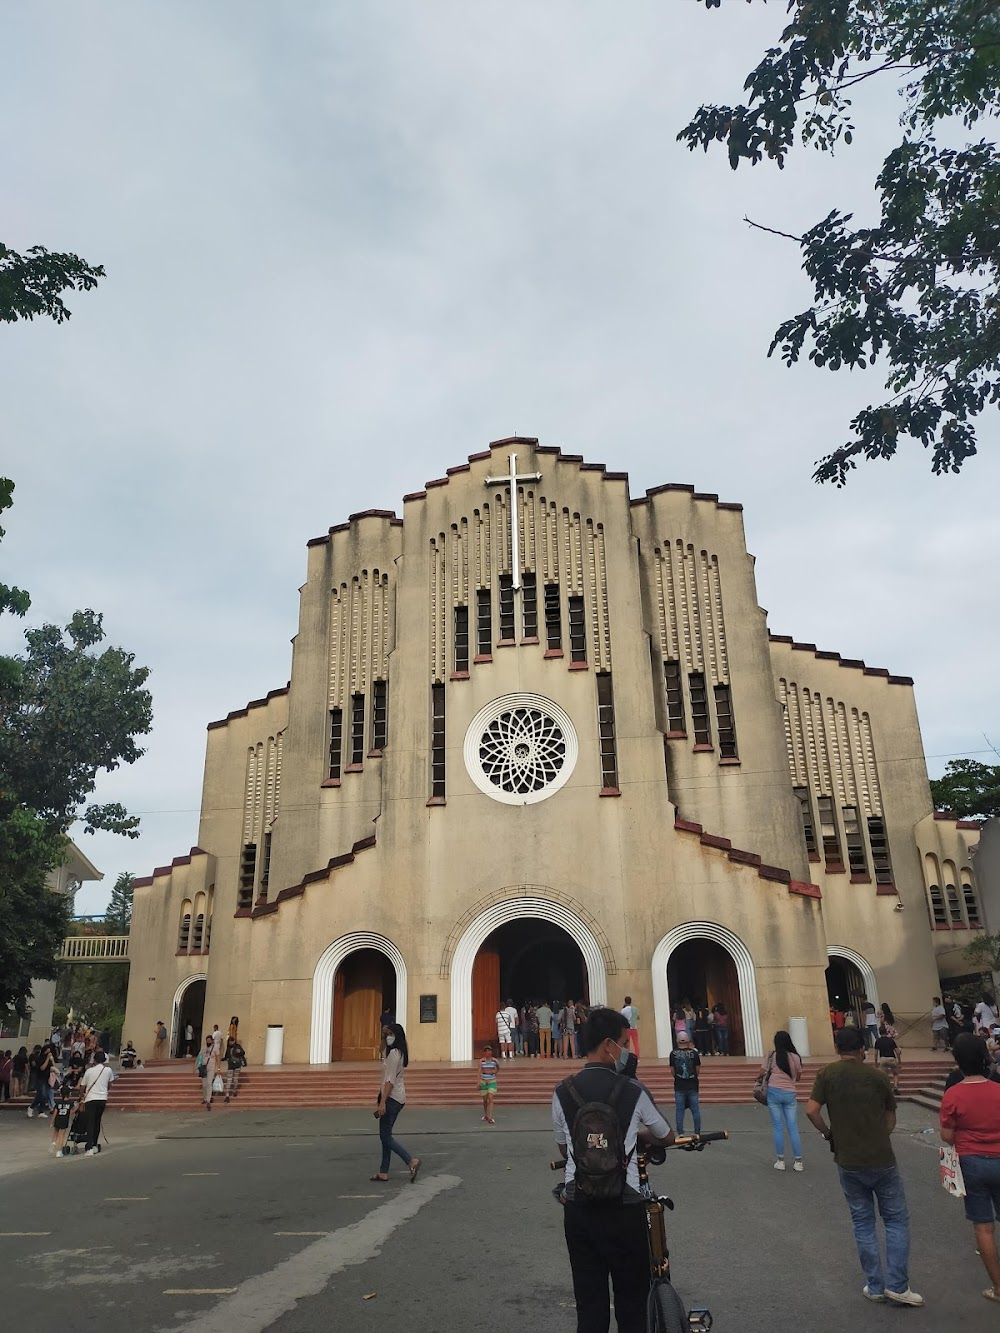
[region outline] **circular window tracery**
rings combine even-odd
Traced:
[[[510,804],[528,804],[547,798],[563,786],[573,771],[578,753],[577,736],[568,715],[557,705],[541,696],[519,693],[501,697],[482,709],[470,725],[466,736],[464,754],[467,770],[478,788],[493,799]]]

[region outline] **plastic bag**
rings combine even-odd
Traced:
[[[224,1091],[224,1086],[222,1076],[217,1074],[213,1079],[212,1090],[215,1093],[220,1093]]]
[[[943,1145],[939,1150],[941,1181],[943,1187],[949,1194],[963,1199],[966,1195],[966,1188],[958,1154],[953,1146]]]

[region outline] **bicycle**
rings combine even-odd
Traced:
[[[689,1311],[672,1283],[665,1223],[665,1211],[674,1209],[674,1203],[668,1196],[654,1194],[648,1175],[647,1165],[663,1165],[668,1149],[664,1146],[653,1146],[636,1151],[640,1188],[646,1212],[650,1267],[650,1289],[647,1304],[647,1333],[709,1333],[713,1323],[711,1312],[705,1307],[692,1307]],[[670,1146],[670,1150],[701,1151],[711,1142],[729,1140],[728,1131],[713,1131],[700,1135],[678,1136]],[[550,1170],[564,1170],[565,1160],[550,1161]],[[553,1192],[561,1203],[564,1187],[561,1183]]]

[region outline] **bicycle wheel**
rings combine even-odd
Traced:
[[[688,1326],[687,1310],[676,1290],[668,1280],[661,1279],[654,1282],[649,1294],[647,1305],[647,1325],[648,1333],[684,1333]]]

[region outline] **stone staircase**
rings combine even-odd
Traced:
[[[219,1109],[373,1108],[380,1078],[377,1064],[342,1064],[323,1066],[252,1067],[242,1072],[239,1097],[226,1106],[218,1095],[213,1105]],[[192,1061],[171,1061],[134,1071],[123,1071],[112,1087],[109,1111],[196,1111],[201,1103],[201,1083],[194,1075]],[[413,1064],[406,1072],[407,1101],[414,1107],[475,1106],[479,1101],[477,1064]],[[498,1103],[502,1105],[548,1105],[556,1083],[581,1066],[581,1061],[521,1059],[500,1063]],[[700,1098],[703,1105],[721,1105],[748,1102],[759,1061],[721,1057],[705,1059],[700,1075]],[[902,1098],[936,1111],[950,1060],[908,1060],[901,1076]],[[640,1075],[658,1102],[669,1108],[673,1100],[672,1074],[666,1061],[649,1060],[641,1063]],[[813,1073],[828,1061],[807,1060],[798,1100],[808,1099]],[[22,1109],[28,1105],[27,1098],[0,1104],[0,1111]]]

